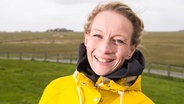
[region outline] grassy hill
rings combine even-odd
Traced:
[[[17,32],[13,33],[0,33],[0,53],[4,52],[15,53],[20,53],[18,52],[24,53],[28,52],[32,53],[41,54],[45,53],[50,54],[55,54],[59,53],[65,55],[71,55],[77,58],[78,51],[78,47],[81,42],[83,42],[83,33],[79,32]],[[146,58],[146,62],[154,63],[158,64],[162,64],[178,66],[184,66],[184,32],[144,32],[142,44],[139,48],[144,54]]]
[[[184,32],[147,32],[149,33],[144,33],[143,37],[143,41],[142,43],[146,52],[145,53],[147,60],[148,60],[153,63],[162,64],[166,64],[180,66],[184,66]]]

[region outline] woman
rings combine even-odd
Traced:
[[[140,42],[140,37],[144,27],[142,22],[130,8],[126,5],[122,3],[118,2],[110,2],[110,3],[99,5],[95,8],[89,16],[87,22],[84,27],[84,43],[82,43],[79,49],[79,58],[77,66],[77,69],[73,75],[71,75],[59,78],[51,82],[46,88],[39,103],[40,104],[153,104],[153,102],[141,92],[141,74],[144,68],[144,60],[143,56],[140,51],[136,49]]]

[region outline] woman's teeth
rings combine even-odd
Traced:
[[[101,58],[100,58],[96,56],[96,59],[101,62],[105,63],[113,61],[114,60],[110,60],[109,58],[109,60]]]

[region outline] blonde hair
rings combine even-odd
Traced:
[[[143,23],[140,19],[133,11],[129,6],[120,2],[110,2],[110,3],[98,5],[93,10],[89,15],[86,23],[84,26],[84,32],[85,32],[89,33],[91,30],[91,26],[93,21],[97,14],[103,11],[113,11],[122,15],[128,18],[131,22],[133,26],[133,32],[131,41],[131,45],[139,45],[141,41],[141,34],[144,28],[144,24]]]

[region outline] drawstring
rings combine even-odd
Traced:
[[[79,100],[80,104],[82,104],[82,99],[79,86],[77,86],[77,90],[79,98]]]
[[[80,87],[78,85],[77,88],[77,89],[79,100],[80,103],[78,104],[82,104],[82,99],[80,91]],[[78,73],[78,71],[75,71],[73,75],[74,79],[75,77],[76,85],[78,82],[78,81],[76,77]]]
[[[123,96],[124,92],[120,90],[118,90],[118,92],[120,95],[120,104],[123,104]]]

